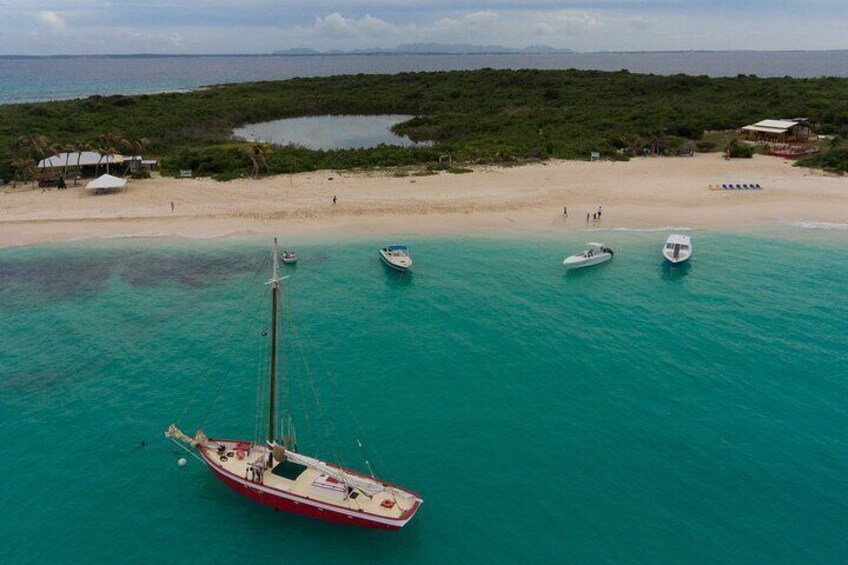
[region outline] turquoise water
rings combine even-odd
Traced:
[[[377,474],[422,493],[426,503],[411,524],[399,533],[374,532],[325,524],[264,509],[231,493],[194,459],[180,469],[178,449],[161,435],[174,419],[191,432],[202,423],[209,434],[252,437],[266,313],[266,241],[114,241],[0,250],[0,441],[4,447],[0,537],[5,563],[221,562],[233,560],[324,563],[545,562],[608,563],[836,563],[848,560],[848,382],[848,260],[847,233],[786,228],[785,233],[730,234],[691,232],[697,251],[689,269],[669,270],[658,259],[665,233],[603,233],[603,240],[617,251],[612,263],[564,275],[559,262],[582,245],[583,235],[445,239],[408,238],[416,262],[414,274],[400,277],[379,265],[375,241],[299,244],[300,264],[287,270],[291,311],[312,372],[295,363],[300,380],[283,388],[296,417],[301,451],[365,468],[355,439],[361,438]]]

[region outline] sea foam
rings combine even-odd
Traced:
[[[828,222],[813,222],[797,221],[790,224],[793,226],[801,229],[816,230],[842,230],[840,231],[848,230],[848,223]]]
[[[597,231],[620,232],[659,232],[676,231],[674,232],[683,231],[690,231],[693,229],[689,227],[671,226],[663,226],[665,227],[649,228],[630,228],[626,227],[610,228],[591,228],[587,231]]]

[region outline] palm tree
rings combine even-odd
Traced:
[[[76,166],[79,172],[79,176],[81,176],[81,172],[80,163],[83,151],[87,150],[88,144],[82,141],[77,140],[68,146],[75,152],[77,157]],[[78,181],[78,177],[75,177],[74,182],[74,186],[76,186]]]
[[[95,176],[99,176],[99,167],[102,161],[106,158],[106,173],[109,174],[109,164],[110,158],[109,149],[98,143],[95,143],[90,146],[91,150],[99,154],[99,158],[96,165],[95,172]]]
[[[20,136],[15,143],[15,148],[22,152],[26,151],[28,157],[33,158],[38,157],[45,158],[51,147],[51,142],[50,138],[44,135],[36,134]]]
[[[21,157],[11,162],[11,166],[15,170],[13,180],[13,188],[16,188],[19,177],[21,181],[34,180],[38,173],[37,165],[33,159],[28,157]]]
[[[127,140],[119,132],[107,132],[100,135],[99,138],[100,145],[98,150],[101,154],[101,161],[103,158],[105,152],[106,160],[106,171],[108,175],[110,172],[110,160],[114,160],[114,155],[118,153],[117,147],[128,144]]]
[[[67,175],[68,169],[69,164],[70,154],[76,150],[75,146],[71,144],[54,143],[50,147],[51,152],[55,154],[65,154],[65,161],[63,171],[63,175]]]
[[[124,142],[130,151],[133,158],[130,164],[131,172],[135,172],[138,166],[138,164],[134,157],[138,156],[142,156],[143,152],[150,145],[150,140],[146,138],[138,138],[140,139],[128,140],[124,140]]]
[[[260,167],[264,166],[267,172],[269,169],[267,161],[267,157],[270,151],[264,146],[260,144],[255,144],[248,151],[248,156],[253,164],[252,175],[254,179],[258,178],[260,173]]]

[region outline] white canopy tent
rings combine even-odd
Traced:
[[[86,187],[86,190],[91,191],[96,193],[105,191],[118,190],[125,187],[127,183],[126,179],[119,178],[108,174],[105,174],[90,182]]]

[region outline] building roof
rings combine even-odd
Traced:
[[[100,153],[92,151],[85,151],[81,153],[73,152],[69,153],[63,152],[42,160],[38,164],[38,168],[42,169],[49,168],[60,168],[66,165],[71,166],[90,166],[110,164],[119,164],[123,162],[123,157],[120,155],[101,155]]]
[[[769,133],[784,133],[799,123],[795,121],[783,120],[766,119],[751,125],[746,126],[742,128],[743,130],[764,132]]]

